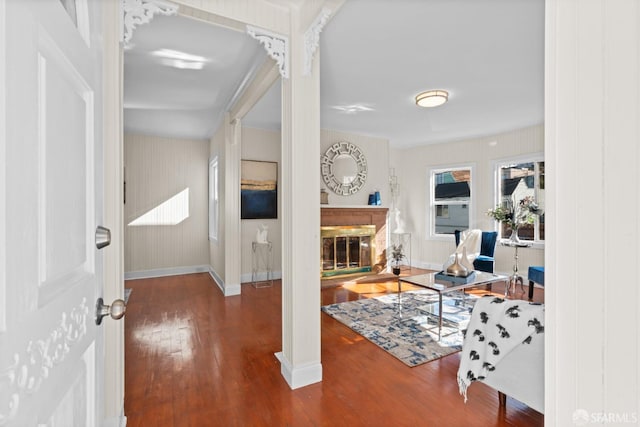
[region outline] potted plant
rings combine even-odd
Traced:
[[[516,203],[513,199],[506,199],[499,205],[487,212],[487,215],[491,217],[498,222],[506,224],[512,231],[510,239],[515,242],[519,242],[518,233],[519,228],[526,225],[534,223],[534,215],[541,215],[542,211],[531,196],[526,196]]]
[[[400,263],[405,257],[403,250],[403,244],[397,244],[399,245],[393,244],[391,250],[391,258],[390,256],[391,261],[392,271],[394,275],[400,275]]]

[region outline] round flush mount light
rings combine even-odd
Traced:
[[[431,91],[422,92],[416,96],[416,105],[423,107],[434,107],[439,106],[447,102],[449,95],[447,91],[443,90],[429,90]]]

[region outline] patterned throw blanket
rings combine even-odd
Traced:
[[[485,296],[477,301],[473,310],[464,341],[457,378],[460,392],[467,402],[467,388],[472,382],[483,379],[494,371],[499,370],[499,363],[503,357],[519,345],[528,345],[531,341],[533,334],[544,333],[544,305],[532,303],[521,300],[510,300],[489,296]]]

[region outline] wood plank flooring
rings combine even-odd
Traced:
[[[225,298],[207,273],[188,275],[127,281],[126,287],[133,289],[125,318],[125,413],[128,427],[151,426],[483,426],[543,426],[543,415],[510,398],[505,409],[499,407],[497,392],[481,383],[472,385],[466,405],[458,392],[456,374],[459,362],[459,352],[411,369],[375,345],[325,314],[321,314],[323,382],[291,391],[280,373],[280,365],[273,354],[281,350],[281,285],[277,280],[273,287],[256,289],[249,284],[242,284],[242,295]],[[396,291],[398,285],[392,281],[373,282],[367,283],[353,282],[321,289],[323,304],[369,297],[376,294]],[[534,300],[543,298],[542,290],[536,289]],[[494,285],[494,292],[502,291]],[[526,299],[526,294],[517,296]]]

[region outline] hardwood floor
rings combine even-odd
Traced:
[[[499,407],[497,392],[481,383],[472,385],[466,405],[458,392],[456,374],[459,362],[459,352],[411,369],[375,345],[325,314],[321,314],[323,382],[291,391],[280,373],[280,365],[273,354],[281,350],[281,286],[278,281],[270,288],[255,288],[249,284],[242,284],[242,295],[225,298],[207,273],[188,275],[127,281],[126,287],[132,289],[125,318],[125,411],[128,427],[149,426],[485,426],[543,426],[543,415],[510,398],[505,409]],[[322,288],[322,304],[369,297],[375,294],[397,291],[396,282],[356,283]],[[534,300],[543,298],[541,289],[536,289]],[[495,293],[502,290],[494,286]]]

